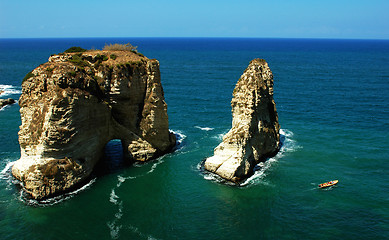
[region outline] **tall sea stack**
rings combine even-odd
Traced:
[[[88,177],[96,164],[103,157],[105,145],[112,139],[121,139],[125,156],[130,160],[139,161],[145,161],[155,158],[172,150],[175,145],[175,136],[169,132],[167,109],[162,88],[158,61],[149,59],[135,52],[127,51],[89,51],[80,53],[68,53],[51,56],[48,62],[41,65],[28,74],[22,84],[22,94],[19,100],[22,124],[19,133],[19,141],[21,148],[21,158],[13,165],[12,174],[21,181],[25,189],[33,198],[42,199],[68,190]]]
[[[217,174],[223,178],[233,182],[238,182],[248,177],[253,173],[253,169],[256,164],[277,153],[280,146],[280,139],[278,117],[275,103],[273,97],[273,75],[265,60],[261,59],[253,59],[237,83],[233,93],[233,97],[231,102],[233,119],[231,129],[223,138],[223,142],[218,145],[214,151],[214,156],[210,157],[205,160],[204,167],[206,170]]]

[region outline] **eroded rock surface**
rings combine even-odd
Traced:
[[[19,133],[19,141],[21,148],[21,158],[13,165],[12,174],[21,181],[25,189],[36,199],[41,199],[67,190],[86,179],[91,173],[95,165],[102,157],[105,145],[112,139],[120,139],[122,143],[124,152],[127,158],[137,161],[147,161],[170,151],[175,146],[175,136],[169,132],[167,109],[162,88],[158,61],[149,59],[139,54],[128,51],[90,51],[82,53],[74,53],[54,55],[50,57],[48,62],[41,65],[28,74],[22,85],[22,94],[19,100],[22,124]]]
[[[253,59],[237,83],[233,93],[233,98],[231,102],[232,108],[232,127],[228,133],[223,137],[223,142],[216,147],[214,151],[214,156],[210,157],[205,160],[204,167],[206,170],[217,174],[223,178],[234,182],[238,182],[248,177],[252,174],[254,166],[258,163],[265,160],[269,156],[274,155],[279,149],[280,145],[280,141],[278,117],[275,103],[273,97],[273,75],[265,60],[261,59]]]
[[[0,109],[8,105],[14,104],[16,101],[14,99],[10,98],[6,99],[0,99]]]

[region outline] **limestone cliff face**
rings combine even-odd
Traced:
[[[159,62],[128,51],[88,51],[90,52],[63,54],[51,56],[48,62],[37,67],[22,84],[22,94],[19,100],[22,124],[19,133],[19,141],[21,148],[21,158],[13,165],[12,172],[15,177],[22,181],[24,187],[34,198],[41,199],[67,190],[88,177],[96,164],[102,157],[105,145],[112,139],[121,139],[126,158],[138,161],[146,161],[157,157],[171,150],[175,144],[175,136],[169,132],[167,110],[159,72]]]
[[[223,142],[214,149],[214,156],[207,159],[204,164],[205,169],[233,182],[237,182],[251,175],[255,165],[267,157],[276,153],[280,146],[280,141],[278,117],[275,104],[273,97],[273,75],[265,60],[261,59],[253,59],[237,83],[233,93],[233,98],[231,102],[233,119],[231,129],[223,138]]]

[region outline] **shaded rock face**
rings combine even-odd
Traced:
[[[275,104],[273,97],[273,75],[265,60],[261,59],[253,59],[237,83],[233,93],[233,98],[231,102],[233,119],[231,129],[223,138],[223,142],[216,147],[214,151],[214,156],[207,158],[204,163],[204,168],[209,171],[217,174],[223,178],[234,182],[238,182],[248,177],[252,174],[254,166],[268,157],[275,154],[279,149],[280,145],[280,141],[278,117]]]
[[[0,109],[8,105],[14,104],[15,102],[15,100],[11,98],[7,98],[9,99],[0,99]]]
[[[86,179],[91,173],[95,165],[103,157],[105,145],[112,139],[120,139],[122,143],[124,154],[128,159],[138,161],[146,161],[157,157],[172,150],[175,145],[175,136],[169,132],[167,108],[161,83],[158,61],[149,59],[128,51],[95,51],[82,53],[63,54],[51,56],[48,62],[37,67],[22,84],[22,94],[19,100],[22,124],[19,133],[19,141],[21,148],[21,158],[13,165],[12,174],[21,181],[26,191],[30,193],[33,198],[40,199],[65,191]]]

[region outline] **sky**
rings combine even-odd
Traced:
[[[111,0],[107,1],[99,0],[68,0],[64,1],[42,0],[0,0],[0,38],[65,38],[80,37],[226,37],[271,38],[329,38],[352,39],[389,39],[389,0],[270,0],[266,1],[258,0],[167,0],[163,1],[151,0]]]

